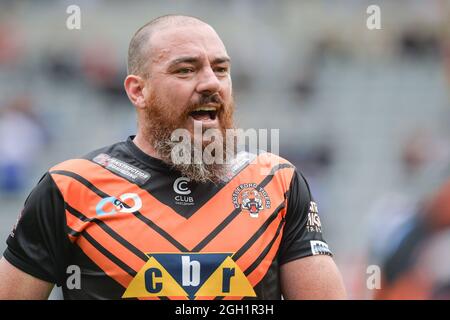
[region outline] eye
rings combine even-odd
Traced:
[[[226,67],[218,67],[213,70],[218,73],[223,73],[221,74],[226,73],[228,72],[228,68]]]
[[[193,72],[195,71],[191,68],[181,68],[177,70],[176,73],[181,74],[188,74]]]

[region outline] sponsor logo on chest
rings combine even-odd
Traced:
[[[96,163],[136,184],[141,185],[145,184],[151,176],[150,173],[144,171],[134,166],[116,158],[112,157],[107,154],[102,153],[98,155],[92,160]]]
[[[158,296],[179,297],[187,297],[191,299],[198,297],[231,296],[256,296],[254,289],[247,278],[237,264],[232,258],[233,253],[186,253],[147,253],[149,259],[130,283],[123,295],[123,298],[140,297],[154,297]]]
[[[174,181],[173,185],[173,189],[176,194],[178,194],[174,197],[175,203],[175,204],[179,205],[188,206],[195,205],[194,199],[192,195],[191,194],[192,192],[189,186],[190,179],[185,177],[179,177]]]

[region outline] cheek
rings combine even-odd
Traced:
[[[230,79],[228,79],[223,82],[221,90],[222,96],[222,97],[226,102],[230,101],[230,100],[232,96],[232,83]]]
[[[193,91],[195,87],[187,81],[173,80],[169,80],[164,83],[164,88],[162,93],[163,93],[165,97],[167,102],[168,102],[172,105],[173,109],[180,109],[186,106],[189,102],[192,96]]]

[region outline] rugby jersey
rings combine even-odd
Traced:
[[[309,255],[332,254],[322,236],[322,227],[316,205],[304,176],[289,161],[269,153],[251,154],[239,153],[232,167],[232,172],[227,181],[219,184],[192,182],[165,163],[144,153],[133,142],[134,135],[126,140],[92,152],[82,157],[63,162],[53,167],[44,175],[28,197],[17,223],[7,240],[7,248],[3,256],[14,266],[38,278],[62,286],[64,299],[281,299],[280,265]]]

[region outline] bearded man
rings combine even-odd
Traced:
[[[0,263],[0,299],[46,299],[54,285],[62,286],[65,299],[281,299],[345,299],[344,285],[327,244],[322,237],[322,226],[306,180],[294,166],[284,159],[266,152],[237,154],[220,139],[222,150],[231,161],[195,161],[195,153],[206,149],[209,139],[194,134],[199,126],[201,133],[216,129],[223,139],[226,129],[232,129],[234,106],[230,73],[230,59],[223,43],[212,27],[197,18],[177,15],[167,15],[153,20],[137,30],[130,43],[128,58],[128,75],[124,82],[126,93],[137,111],[138,133],[128,139],[56,165],[45,174],[26,200],[22,214],[7,241],[8,246]],[[192,143],[182,156],[186,161],[179,161],[173,134],[178,129],[186,130]],[[73,277],[78,271],[79,278],[76,282]]]

